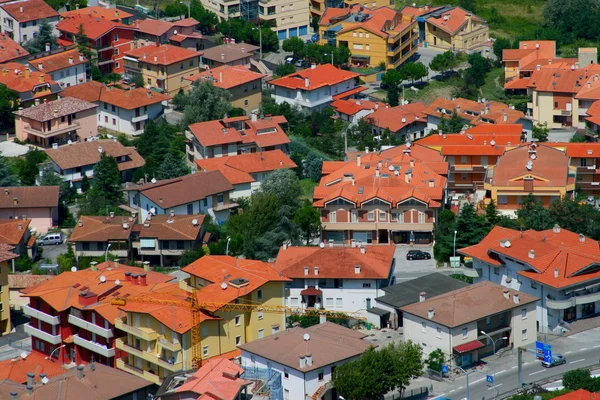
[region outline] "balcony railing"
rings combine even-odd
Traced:
[[[115,356],[115,349],[106,347],[95,342],[87,340],[82,338],[77,334],[73,336],[73,340],[76,345],[83,347],[89,350],[108,358]]]
[[[158,336],[156,332],[149,328],[137,328],[127,324],[121,319],[115,319],[115,327],[125,332],[129,333],[142,339],[147,341],[151,341],[156,340]]]
[[[546,299],[546,304],[548,308],[560,310],[565,309],[579,305],[588,304],[593,303],[600,300],[600,292],[593,293],[577,296],[572,296],[569,298],[561,300],[557,300],[547,296]]]
[[[51,315],[35,309],[25,304],[22,308],[24,314],[47,323],[51,325],[56,325],[60,324],[60,317]]]
[[[113,337],[115,335],[111,329],[106,329],[99,326],[91,322],[89,322],[72,314],[70,314],[68,318],[69,323],[91,332],[108,339]]]
[[[171,342],[162,337],[158,339],[158,342],[159,346],[173,352],[180,351],[182,348],[180,343],[176,340],[173,342]]]
[[[132,122],[135,123],[143,121],[148,119],[148,115],[146,114],[138,116],[132,118]]]
[[[115,346],[116,348],[124,351],[130,354],[143,358],[143,351],[127,344],[123,339],[116,339],[115,342]]]
[[[170,371],[177,371],[182,369],[183,365],[182,361],[176,362],[171,363],[166,360],[162,359],[159,354],[148,352],[143,352],[142,358],[147,361],[160,366]]]
[[[139,377],[147,380],[160,386],[163,380],[158,376],[152,373],[145,371],[127,363],[124,359],[117,359],[117,368],[125,371]]]
[[[24,127],[24,131],[31,134],[42,137],[50,137],[70,132],[75,131],[80,128],[79,122],[74,121],[69,125],[61,128],[55,129],[48,131],[44,131],[27,126]]]
[[[41,330],[34,327],[28,323],[24,327],[25,332],[34,337],[38,338],[51,344],[57,345],[62,342],[61,335],[53,335]]]

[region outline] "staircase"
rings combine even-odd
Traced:
[[[256,60],[251,58],[250,61],[251,65],[255,67],[259,72],[268,76],[268,77],[272,77],[273,73],[261,60]]]

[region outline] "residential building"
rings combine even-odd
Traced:
[[[39,54],[29,59],[29,64],[32,69],[49,74],[51,80],[55,81],[63,88],[76,85],[87,82],[88,68],[88,60],[74,48],[63,47],[58,50]]]
[[[151,383],[137,377],[132,377],[131,375],[99,363],[95,363],[88,365],[80,365],[67,371],[63,370],[62,374],[51,377],[43,372],[36,378],[36,369],[30,370],[32,377],[28,377],[28,382],[17,386],[14,382],[4,381],[3,387],[0,391],[0,396],[7,399],[15,393],[17,397],[11,397],[11,400],[37,399],[46,396],[54,399],[75,400],[84,398],[95,399],[125,400],[130,399],[143,399],[149,397],[153,392]],[[44,384],[44,378],[48,379]]]
[[[142,88],[124,90],[94,81],[70,87],[63,91],[62,96],[68,96],[78,98],[98,105],[97,112],[97,125],[110,130],[135,136],[141,135],[148,120],[155,119],[162,115],[167,104],[171,97],[165,94],[159,93]]]
[[[529,80],[537,65],[543,65],[564,62],[576,63],[577,59],[562,59],[556,57],[556,45],[555,41],[547,40],[537,40],[533,41],[519,41],[519,49],[504,49],[502,59],[504,65],[505,77],[505,82],[504,86],[506,90],[518,91],[526,93]]]
[[[469,285],[468,283],[456,279],[440,273],[435,272],[421,277],[400,282],[393,285],[382,288],[383,295],[374,299],[374,306],[367,310],[367,320],[377,328],[389,328],[394,329],[402,327],[403,321],[402,307],[424,300],[431,297],[435,297]]]
[[[547,333],[563,333],[571,329],[571,323],[595,315],[600,305],[600,293],[597,288],[600,277],[600,272],[594,267],[598,261],[598,242],[579,234],[565,230],[556,225],[551,229],[540,231],[528,230],[524,232],[495,226],[484,239],[476,245],[458,250],[461,255],[472,257],[473,261],[472,268],[465,268],[467,276],[472,276],[475,282],[490,281],[512,290],[518,290],[537,298],[536,317],[539,332]]]
[[[19,0],[0,3],[0,17],[2,20],[2,32],[18,43],[23,44],[37,35],[41,21],[45,20],[49,22],[54,29],[59,20],[59,14],[43,0]]]
[[[233,66],[223,65],[223,66],[212,68],[198,74],[185,78],[192,83],[198,81],[208,81],[212,82],[214,86],[227,90],[231,95],[231,103],[234,108],[242,108],[248,116],[254,113],[258,113],[262,104],[262,80],[266,75],[254,72],[244,66]]]
[[[284,276],[291,279],[286,292],[286,304],[294,308],[335,311],[357,312],[366,316],[375,298],[384,295],[382,289],[393,284],[395,267],[394,250],[393,246],[353,247],[319,247],[289,246],[285,244],[280,248],[274,267]]]
[[[171,291],[153,295],[148,302],[124,299],[125,304],[119,308],[127,314],[117,321],[117,327],[122,327],[129,335],[116,345],[128,352],[128,357],[117,360],[117,367],[160,385],[168,374],[175,371],[191,369],[193,355],[192,346],[200,346],[200,366],[214,357],[232,358],[241,355],[237,346],[277,333],[285,324],[285,313],[263,311],[258,307],[275,308],[283,306],[284,285],[287,280],[268,264],[254,260],[243,260],[228,256],[207,255],[182,269],[191,276],[180,284],[196,295],[199,303],[206,303],[203,311],[197,316],[200,324],[201,343],[192,343],[192,321],[188,300],[189,292],[182,290],[177,293]],[[229,303],[256,305],[252,311],[240,311],[227,307]]]
[[[242,357],[242,366],[248,371],[271,370],[282,376],[283,398],[291,400],[303,400],[307,398],[333,399],[334,390],[331,382],[334,369],[347,362],[355,360],[364,352],[373,345],[365,340],[366,335],[362,333],[328,322],[306,328],[295,327],[272,336],[241,345]]]
[[[0,219],[0,242],[14,247],[11,251],[21,257],[26,256],[33,258],[35,258],[35,245],[36,239],[34,235],[32,235],[29,226],[32,220],[12,219]],[[12,272],[15,273],[15,266],[13,262],[12,267]]]
[[[328,44],[334,47],[345,46],[351,51],[349,63],[355,66],[366,68],[378,66],[384,62],[385,69],[396,68],[413,58],[417,50],[417,22],[410,15],[404,15],[388,6],[375,9],[366,8],[360,4],[354,4],[347,8],[327,8],[319,21],[320,44]]]
[[[44,377],[51,378],[66,373],[65,369],[38,353],[33,352],[29,354],[25,353],[25,357],[21,356],[12,359],[8,359],[0,362],[0,381],[9,380],[17,384],[26,385],[29,379],[31,383],[31,379],[27,375],[35,372],[40,378]],[[8,277],[18,276],[20,275],[11,275]]]
[[[489,28],[485,20],[470,12],[460,7],[445,6],[422,16],[425,20],[424,24],[425,34],[424,45],[444,50],[471,52],[479,52],[488,57],[491,55],[488,47],[486,53],[486,45],[489,39]]]
[[[97,137],[96,111],[97,105],[86,101],[71,97],[65,97],[33,106],[15,112],[15,136],[21,141],[26,141],[43,148],[49,148],[90,138]]]
[[[536,342],[537,338],[536,317],[535,319],[537,297],[515,289],[510,290],[503,286],[489,281],[478,283],[402,307],[404,338],[422,345],[424,357],[435,350],[440,349],[453,366],[468,366],[506,346],[525,347]]]
[[[231,201],[231,195],[234,188],[220,171],[211,171],[209,172],[201,172],[172,179],[164,180],[153,180],[147,183],[135,184],[126,184],[124,190],[128,195],[131,209],[138,212],[139,222],[145,221],[149,214],[156,215],[170,214],[172,209],[176,215],[193,215],[202,214],[209,215],[215,220],[219,222],[227,220],[231,212],[238,204]]]
[[[60,13],[61,17],[65,18],[70,18],[84,16],[104,19],[110,21],[129,25],[133,16],[133,14],[127,12],[116,8],[107,8],[100,6],[87,6],[89,7],[82,8],[76,7],[75,9]]]
[[[5,33],[0,33],[0,64],[12,62],[15,63],[26,64],[29,56],[31,55],[26,50]]]
[[[124,73],[124,53],[132,49],[134,37],[134,28],[119,22],[115,22],[108,19],[90,15],[82,14],[77,14],[68,17],[59,22],[56,27],[59,32],[59,36],[58,41],[60,46],[68,46],[73,45],[81,25],[85,26],[85,32],[90,42],[90,50],[100,70],[105,73]]]
[[[167,377],[155,395],[158,400],[178,400],[182,397],[198,397],[206,396],[209,398],[216,398],[224,400],[240,400],[244,398],[248,395],[248,388],[253,382],[240,377],[244,373],[244,369],[232,361],[221,357],[216,357],[209,360],[200,368],[192,373],[182,372]]]
[[[291,142],[281,126],[288,123],[284,116],[269,117],[258,119],[255,113],[250,117],[235,117],[192,124],[186,132],[186,138],[190,141],[187,148],[189,161],[231,156],[275,150],[280,150],[288,154],[287,144]]]
[[[48,156],[56,173],[61,176],[64,180],[79,190],[81,189],[81,181],[85,175],[92,180],[94,176],[94,167],[100,160],[103,153],[115,159],[119,170],[122,182],[131,181],[135,170],[144,166],[146,162],[139,154],[134,147],[126,147],[117,140],[104,139],[104,140],[85,141],[46,150]]]
[[[233,200],[243,197],[248,197],[259,189],[264,181],[273,171],[290,168],[296,168],[296,164],[284,153],[280,149],[256,153],[251,153],[200,160],[196,160],[197,167],[203,171],[219,171],[234,188],[230,195],[230,199]]]
[[[253,59],[257,60],[259,56],[259,47],[246,43],[236,43],[230,42],[225,44],[209,48],[204,50],[202,56],[203,64],[207,64],[210,68],[214,68],[225,65],[234,66],[241,66],[250,67]]]
[[[148,215],[143,224],[137,225],[132,233],[132,258],[147,261],[154,265],[180,265],[179,259],[185,251],[201,247],[204,234],[203,224],[205,216],[201,214],[197,215],[176,215],[173,210],[170,215]]]
[[[310,11],[311,19],[318,18],[322,16],[324,11],[331,7],[336,8],[349,8],[355,4],[359,4],[366,8],[375,9],[392,5],[391,0],[363,0],[358,2],[353,0],[310,0]]]
[[[489,192],[489,197],[496,202],[499,212],[508,215],[515,215],[524,197],[531,194],[545,206],[549,206],[552,201],[560,199],[575,190],[576,175],[576,167],[569,165],[569,159],[563,151],[549,146],[533,144],[519,147],[507,151],[498,159],[496,165],[488,165],[484,187]]]
[[[276,27],[276,32],[279,40],[300,36],[300,37],[308,35],[311,22],[309,7],[310,2],[306,1],[288,1],[278,0],[264,1],[259,1],[258,10],[258,16],[261,21],[267,22],[268,26]]]
[[[176,28],[176,31],[173,31],[174,35],[170,36],[169,41],[172,45],[193,50],[201,50],[215,46],[215,43],[207,39],[196,30],[199,29],[199,22],[192,18],[186,18],[181,20],[172,21]]]
[[[29,228],[40,233],[45,233],[58,223],[58,212],[59,190],[59,186],[31,186],[27,187],[4,187],[0,195],[0,219],[14,219],[31,220]]]
[[[586,112],[585,125],[586,129],[585,130],[586,136],[590,137],[591,141],[598,141],[598,134],[600,131],[600,101],[595,101],[589,108]]]
[[[43,72],[38,72],[32,71],[29,67],[13,62],[0,65],[0,84],[5,86],[9,89],[16,91],[19,96],[19,106],[25,108],[41,103],[39,102],[49,101],[57,99],[58,95],[62,90],[60,85]]]
[[[336,99],[334,95],[334,100],[330,105],[333,109],[334,113],[334,117],[348,122],[350,126],[358,124],[359,121],[368,115],[372,114],[376,110],[381,107],[386,107],[386,103],[376,102],[361,98],[341,99]]]
[[[159,89],[169,95],[175,95],[182,89],[190,85],[191,81],[184,79],[199,73],[200,57],[202,53],[195,50],[190,50],[168,44],[161,45],[157,43],[146,46],[143,45],[125,53],[125,71],[126,75],[132,77],[141,76],[144,82]]]
[[[600,189],[600,175],[597,170],[598,160],[600,157],[600,143],[564,143],[557,142],[548,144],[552,147],[564,151],[569,160],[569,166],[576,169],[576,183],[578,191],[592,195],[598,194]]]
[[[192,50],[200,50],[204,48],[206,41],[203,36],[195,31],[199,24],[199,22],[192,18],[187,18],[182,20],[168,21],[149,19],[140,20],[136,21],[134,25],[137,29],[135,35],[136,47],[158,43],[161,44],[168,44]]]
[[[12,252],[13,246],[0,242],[0,336],[9,333],[12,329],[10,317],[10,306],[8,274],[9,270],[8,262],[18,257],[18,255]]]
[[[126,356],[126,352],[114,347],[117,340],[125,340],[128,332],[114,322],[124,315],[111,301],[116,297],[151,296],[164,291],[177,291],[179,286],[176,282],[170,283],[174,277],[109,261],[97,265],[93,263],[89,269],[64,272],[36,286],[23,290],[23,295],[29,298],[29,304],[22,307],[24,314],[30,317],[30,322],[25,325],[25,331],[32,336],[32,352],[51,357],[58,366],[73,363],[86,364],[93,362],[114,367],[117,359]],[[84,217],[88,223],[92,219]]]
[[[346,244],[396,244],[400,243],[421,244],[430,244],[433,240],[433,228],[438,212],[443,202],[446,183],[447,165],[437,151],[418,145],[400,146],[377,153],[367,153],[357,156],[356,161],[340,162],[324,162],[321,181],[314,191],[313,205],[320,210],[322,226],[322,240],[329,243]]]
[[[71,234],[69,242],[74,244],[74,251],[77,258],[84,257],[98,257],[105,256],[108,252],[120,259],[130,259],[131,239],[131,233],[134,227],[134,217],[116,216],[112,213],[108,216],[81,216]]]
[[[305,111],[316,111],[321,110],[327,107],[334,101],[333,96],[350,91],[356,87],[359,74],[354,72],[339,69],[330,64],[322,64],[317,66],[313,64],[310,69],[305,69],[271,81],[270,83],[274,88],[273,98],[277,104],[288,103],[292,106],[296,106]]]
[[[52,278],[52,275],[42,275],[20,274],[10,274],[8,279],[10,306],[11,310],[22,311],[22,307],[29,304],[29,299],[23,296],[22,290],[35,286]]]
[[[426,136],[427,117],[424,113],[426,106],[420,102],[416,102],[394,107],[384,106],[386,107],[377,107],[374,112],[365,117],[371,126],[373,135],[381,138],[388,131],[401,141],[410,142]]]

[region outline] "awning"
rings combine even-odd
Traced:
[[[380,316],[385,316],[390,314],[390,311],[385,310],[380,308],[375,307],[372,307],[366,311]]]
[[[470,342],[456,346],[454,347],[454,351],[458,353],[466,353],[485,347],[485,346],[481,341],[477,340]]]
[[[322,295],[322,291],[318,289],[310,287],[312,288],[303,289],[300,293],[301,295],[312,296],[320,296]]]

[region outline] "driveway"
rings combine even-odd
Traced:
[[[58,255],[66,253],[68,248],[66,241],[67,238],[63,232],[65,240],[62,244],[56,245],[40,246],[41,250],[43,248],[42,261],[43,264],[48,263],[44,260],[49,259],[51,264],[56,264]]]
[[[566,128],[564,129],[553,129],[549,130],[548,135],[548,141],[551,142],[568,142],[572,138],[576,131],[576,129],[572,128]]]
[[[444,53],[446,51],[436,49],[419,47],[417,51],[417,56],[415,62],[420,62],[424,64],[424,65],[428,67],[433,59],[436,55]],[[428,80],[438,75],[438,72],[430,70],[429,69]]]
[[[180,112],[170,109],[171,110],[166,110],[164,114],[164,119],[171,125],[176,125],[180,123],[183,119],[185,115],[181,112]]]
[[[436,271],[435,259],[425,260],[415,260],[409,261],[405,258],[409,250],[421,250],[433,254],[432,246],[417,246],[413,247],[405,246],[397,246],[394,255],[396,262],[394,275],[396,279],[396,282],[414,279],[421,276],[427,275]]]

